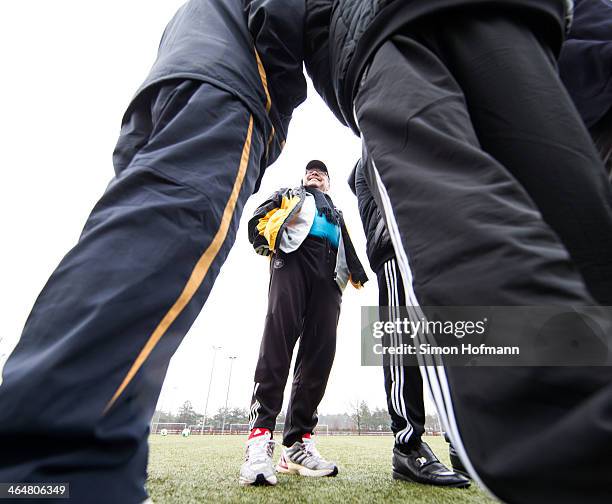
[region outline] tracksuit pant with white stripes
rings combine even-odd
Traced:
[[[603,165],[570,99],[559,80],[552,53],[531,29],[506,11],[472,9],[407,27],[378,48],[356,94],[354,109],[367,159],[367,178],[391,235],[405,289],[406,303],[419,316],[419,306],[563,306],[612,304],[612,195]],[[612,409],[612,368],[604,367],[449,367],[440,359],[420,359],[422,376],[434,399],[444,427],[464,464],[475,480],[505,503],[608,503],[612,495]],[[579,341],[589,334],[575,333]]]
[[[277,417],[282,407],[283,395],[290,368],[293,350],[298,339],[300,343],[294,366],[293,384],[284,424],[283,445],[288,446],[302,440],[302,436],[313,432],[318,420],[316,410],[323,397],[335,355],[337,326],[339,318],[342,294],[334,279],[337,250],[325,239],[309,235],[295,252],[275,254],[270,262],[270,278],[268,307],[260,351],[255,373],[255,385],[251,405],[250,428],[264,428],[274,431]]]
[[[418,445],[424,432],[425,414],[423,395],[423,382],[415,355],[389,355],[383,367],[385,388],[388,410],[391,417],[391,427],[397,445],[404,445],[410,447]],[[381,270],[377,272],[379,295],[380,320],[391,321],[400,318],[400,309],[406,305],[405,294],[400,272],[395,257],[384,263]],[[406,336],[400,333],[384,334],[383,341],[384,346],[399,347],[410,342],[405,340]]]
[[[79,503],[142,503],[147,497],[145,486],[150,422],[171,357],[201,309],[233,243],[245,201],[252,193],[264,162],[266,133],[243,103],[229,93],[205,82],[178,80],[160,85],[124,122],[117,153],[128,146],[135,135],[144,138],[127,165],[120,168],[89,217],[77,244],[63,259],[36,300],[18,344],[5,366],[0,391],[0,482],[61,482],[70,484],[70,499]]]

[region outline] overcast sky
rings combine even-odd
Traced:
[[[0,2],[0,17],[3,21],[0,32],[2,120],[0,124],[2,143],[2,181],[0,185],[0,204],[2,229],[1,298],[3,326],[0,335],[0,366],[17,340],[33,302],[56,265],[76,241],[89,212],[113,176],[111,154],[118,136],[122,113],[151,66],[164,27],[183,0],[110,0],[99,2],[37,0],[26,2]],[[313,158],[325,160],[330,170],[334,203],[342,209],[362,262],[366,265],[365,242],[355,200],[345,181],[360,152],[360,140],[336,120],[309,84],[309,98],[294,114],[286,147],[280,159],[268,169],[259,192],[246,205],[236,242],[203,310],[171,362],[159,403],[165,409],[175,409],[188,398],[202,413],[212,364],[212,345],[219,345],[208,411],[213,412],[225,403],[230,355],[236,355],[229,397],[229,407],[248,407],[265,314],[268,283],[268,260],[255,254],[247,240],[246,223],[257,204],[278,187],[298,184],[306,162]],[[382,369],[360,367],[360,307],[377,304],[376,278],[368,269],[371,281],[360,292],[348,286],[343,299],[336,358],[326,395],[319,410],[323,413],[343,412],[354,399],[366,400],[371,406],[385,407]]]

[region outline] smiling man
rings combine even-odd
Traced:
[[[256,484],[275,485],[277,481],[272,460],[274,444],[272,438],[277,416],[281,409],[294,346],[300,340],[294,371],[292,391],[285,420],[283,441],[284,449],[275,471],[312,477],[335,476],[338,472],[337,466],[323,458],[317,451],[312,435],[317,422],[316,410],[323,396],[335,355],[336,335],[342,292],[349,281],[358,289],[366,282],[367,278],[348,235],[341,212],[335,207],[328,193],[330,185],[328,169],[322,161],[312,160],[307,165],[300,187],[278,190],[256,210],[248,226],[249,238],[257,253],[271,257],[268,309],[256,372],[250,419],[251,432],[247,443],[245,460],[240,472],[240,484],[245,485]]]

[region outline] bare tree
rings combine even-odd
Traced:
[[[367,421],[371,415],[369,408],[366,402],[357,399],[350,402],[349,405],[350,416],[357,428],[358,435],[361,435],[361,432]]]

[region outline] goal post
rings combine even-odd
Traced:
[[[187,427],[187,423],[170,423],[164,422],[166,423],[158,423],[154,424],[151,428],[151,434],[160,434],[162,429],[166,429],[168,434],[181,434],[183,430]]]
[[[213,429],[213,425],[192,424],[193,425],[188,425],[187,427],[190,431],[191,434],[202,435],[208,433]]]
[[[324,435],[328,436],[329,434],[329,426],[326,424],[319,424],[315,427],[314,431],[315,435]]]

